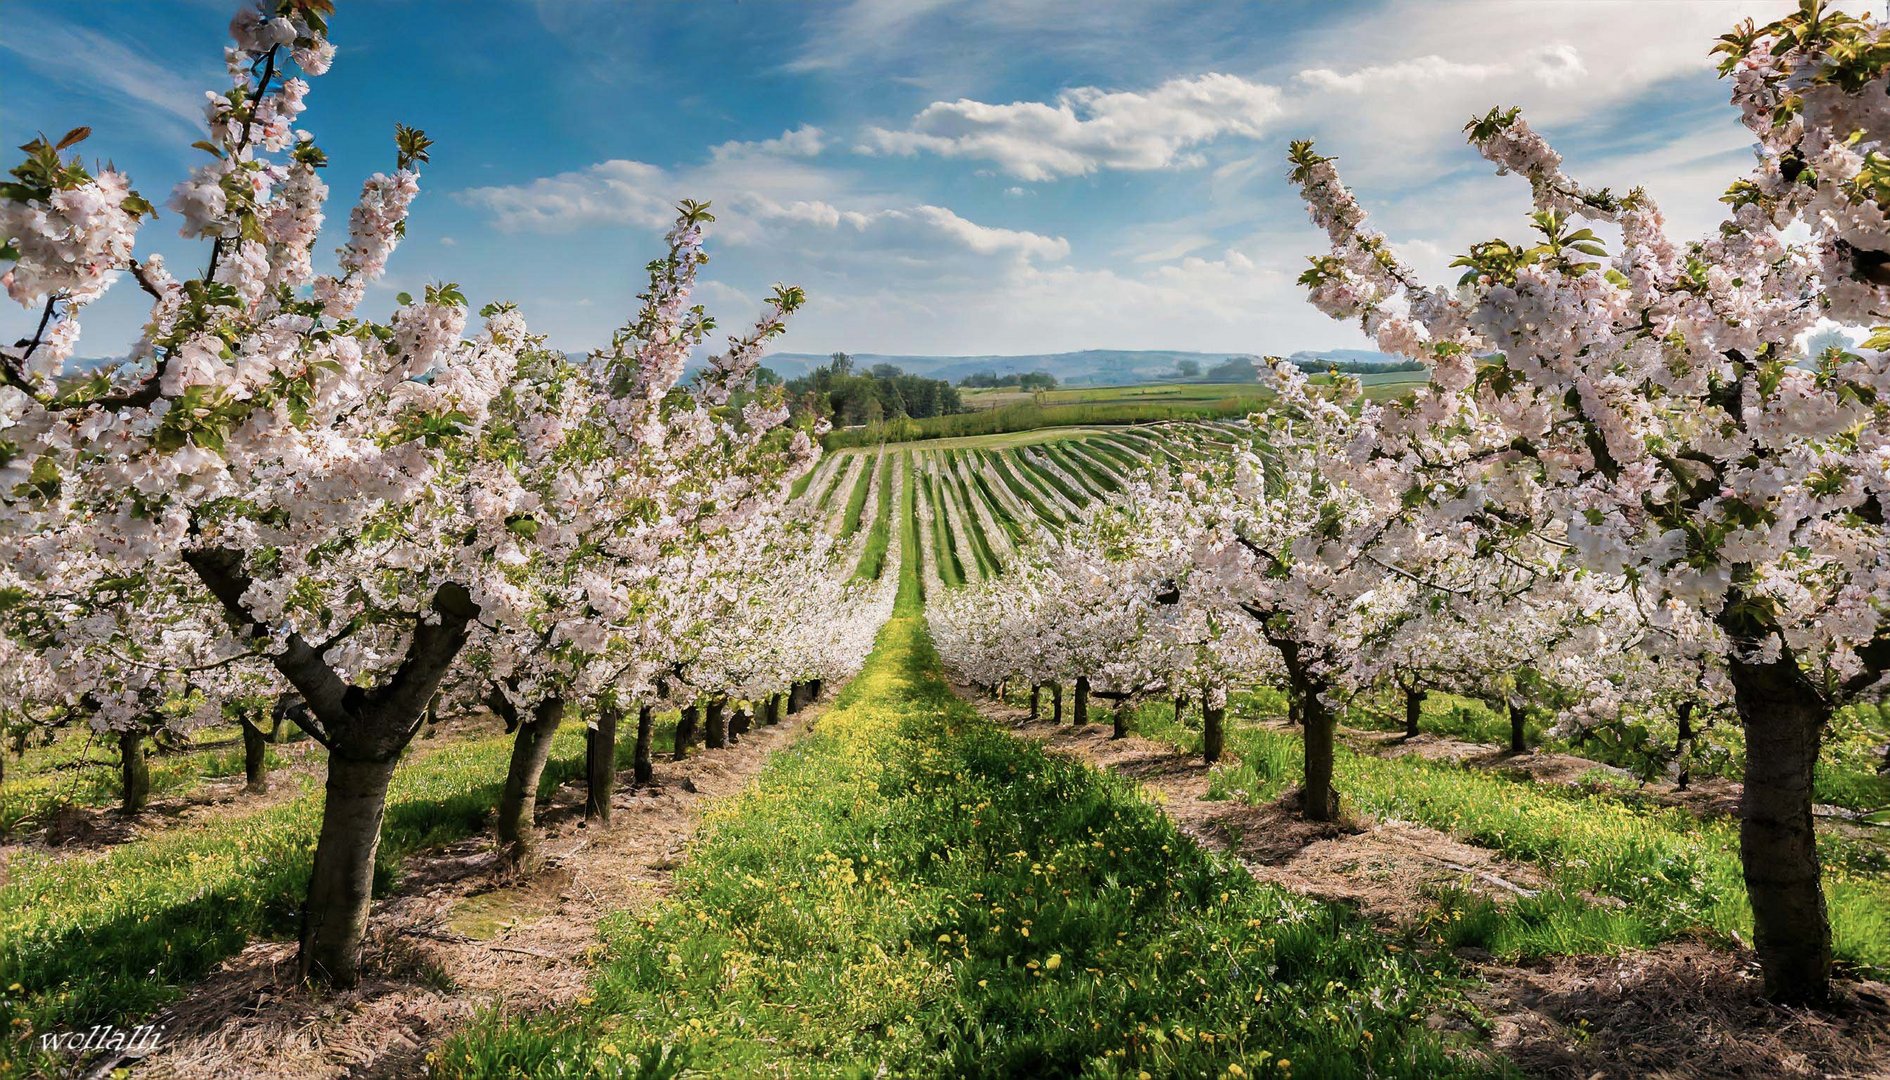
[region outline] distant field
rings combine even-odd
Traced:
[[[1257,380],[1237,383],[1164,383],[1127,386],[1062,388],[1033,394],[1011,389],[971,389],[960,391],[971,412],[918,420],[902,419],[830,432],[824,443],[830,449],[912,441],[941,440],[1026,432],[1055,428],[1135,425],[1163,421],[1207,421],[1240,418],[1263,406],[1268,394]],[[1369,397],[1381,400],[1401,395],[1424,382],[1426,373],[1411,371],[1360,375]]]

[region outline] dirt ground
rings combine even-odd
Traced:
[[[1777,1008],[1763,1001],[1756,963],[1750,952],[1679,940],[1653,949],[1612,955],[1557,957],[1511,964],[1469,948],[1459,954],[1479,984],[1468,997],[1489,1024],[1489,1047],[1527,1075],[1567,1080],[1738,1078],[1890,1078],[1890,985],[1866,981],[1843,981],[1840,1000],[1823,1010]],[[1234,855],[1257,878],[1318,898],[1351,904],[1387,926],[1403,924],[1430,906],[1421,899],[1429,889],[1447,884],[1480,893],[1500,904],[1528,894],[1546,882],[1539,870],[1408,822],[1351,820],[1327,826],[1303,822],[1286,799],[1261,807],[1207,799],[1208,769],[1199,757],[1135,736],[1115,741],[1107,724],[1060,726],[966,692],[989,716],[1052,748],[1140,782],[1184,832],[1205,846]],[[1560,755],[1521,755],[1551,759],[1521,765],[1548,778],[1596,768],[1595,763]],[[1409,752],[1487,754],[1491,748],[1425,736],[1407,745]],[[1428,1021],[1439,1028],[1465,1028],[1463,1019],[1437,1015]]]
[[[396,893],[374,903],[361,983],[348,991],[311,991],[296,980],[293,942],[256,941],[147,1023],[164,1026],[167,1036],[156,1053],[138,1062],[93,1062],[88,1075],[104,1075],[115,1065],[134,1064],[133,1076],[160,1078],[405,1078],[424,1073],[427,1054],[483,1007],[529,1012],[568,1003],[588,986],[598,943],[596,922],[610,912],[648,908],[667,894],[674,871],[707,805],[744,789],[770,755],[802,735],[825,708],[818,703],[774,727],[755,727],[734,748],[697,752],[681,763],[657,760],[655,785],[635,791],[620,774],[608,831],[584,823],[582,786],[565,785],[540,807],[544,869],[527,879],[511,882],[500,872],[490,836],[475,837],[407,860]]]

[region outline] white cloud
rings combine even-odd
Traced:
[[[674,202],[684,197],[709,198],[718,217],[713,233],[718,242],[754,247],[823,251],[823,257],[873,255],[945,260],[954,255],[1053,262],[1068,257],[1071,245],[1063,238],[974,222],[945,207],[889,195],[854,191],[848,177],[792,159],[806,156],[818,130],[803,128],[766,142],[725,144],[712,150],[710,161],[699,167],[671,170],[643,162],[613,160],[515,185],[472,188],[459,194],[460,200],[484,210],[499,229],[510,232],[565,233],[587,228],[615,226],[663,228],[672,220]]]
[[[1053,104],[1025,101],[998,105],[967,99],[929,104],[905,129],[868,128],[861,151],[909,156],[924,152],[993,162],[1003,171],[1024,180],[1039,181],[1090,173],[1099,169],[1150,170],[1195,163],[1184,151],[1225,135],[1258,138],[1282,112],[1278,89],[1228,74],[1212,73],[1170,80],[1147,92],[1111,92],[1088,86],[1065,90]]]
[[[521,185],[477,187],[459,193],[460,200],[485,210],[501,231],[564,232],[595,225],[634,225],[660,228],[672,218],[670,202],[654,193],[666,186],[664,170],[656,166],[631,160],[613,159],[578,170],[540,178]]]
[[[71,22],[51,21],[18,11],[10,11],[0,38],[0,46],[43,75],[68,88],[116,93],[158,117],[177,133],[198,139],[204,132],[204,95],[212,84],[199,85],[147,55],[112,38]]]
[[[721,161],[756,155],[812,158],[819,155],[825,147],[824,134],[820,128],[805,124],[798,128],[786,131],[777,138],[758,141],[729,141],[712,148],[711,153],[714,160]]]
[[[1445,84],[1485,83],[1511,77],[1533,79],[1549,86],[1568,86],[1588,74],[1578,49],[1564,43],[1533,48],[1515,62],[1483,63],[1453,61],[1434,54],[1359,69],[1343,74],[1326,67],[1302,70],[1296,76],[1296,82],[1314,89],[1355,94],[1384,90],[1397,92]]]

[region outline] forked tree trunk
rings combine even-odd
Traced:
[[[1041,709],[1041,684],[1032,683],[1030,693],[1029,718],[1032,722],[1039,720]]]
[[[600,702],[595,726],[586,729],[586,798],[585,817],[607,828],[611,822],[611,804],[616,768],[617,732],[621,711],[614,702]]]
[[[696,702],[681,710],[675,731],[672,761],[682,761],[686,757],[688,749],[695,736],[700,710],[705,706],[700,702]]]
[[[1128,737],[1131,706],[1129,700],[1125,698],[1117,703],[1113,716],[1113,724],[1112,739],[1122,739]]]
[[[1060,725],[1063,720],[1063,697],[1061,683],[1057,682],[1050,685],[1052,701],[1053,722]]]
[[[360,944],[368,918],[375,860],[387,790],[396,765],[393,760],[351,761],[330,753],[322,820],[303,917],[298,958],[298,975],[349,987],[358,980]]]
[[[551,751],[553,738],[564,717],[565,702],[555,697],[539,702],[529,718],[521,717],[499,805],[496,829],[504,861],[513,868],[526,871],[535,869],[540,859],[534,818],[539,784]]]
[[[1217,707],[1203,707],[1203,749],[1204,759],[1207,764],[1212,765],[1220,760],[1224,751],[1225,731],[1225,705]]]
[[[654,706],[646,703],[639,707],[636,738],[633,759],[633,776],[636,786],[649,785],[653,780],[652,748],[654,721]]]
[[[145,744],[146,734],[142,731],[133,730],[121,732],[118,738],[120,755],[121,789],[121,809],[128,814],[134,814],[142,811],[147,805],[150,792],[150,779]]]
[[[1073,707],[1073,723],[1079,726],[1086,725],[1088,721],[1089,690],[1089,681],[1087,675],[1080,675],[1076,677]]]
[[[1682,700],[1676,707],[1675,712],[1677,727],[1677,737],[1676,748],[1678,760],[1676,782],[1676,789],[1687,790],[1690,782],[1690,765],[1696,736],[1691,723],[1695,703],[1691,700]]]
[[[1422,705],[1427,695],[1424,689],[1413,687],[1402,687],[1404,710],[1404,738],[1416,738],[1420,733],[1420,722]]]
[[[726,698],[717,697],[708,702],[706,707],[705,744],[707,749],[723,749],[727,743]]]
[[[268,790],[266,759],[268,736],[262,729],[245,717],[240,722],[244,751],[246,791],[251,794],[265,794]]]
[[[1526,734],[1526,708],[1517,700],[1507,700],[1506,705],[1510,722],[1510,739],[1509,748],[1512,753],[1519,754],[1527,751]]]
[[[1748,752],[1741,808],[1740,836],[1743,872],[1754,916],[1755,947],[1763,972],[1766,996],[1778,1003],[1816,1003],[1829,997],[1831,938],[1813,822],[1813,775],[1830,710],[1799,670],[1795,658],[1788,655],[1770,663],[1754,664],[1732,658],[1728,666]]]

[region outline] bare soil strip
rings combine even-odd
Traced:
[[[772,727],[755,727],[733,748],[695,753],[683,762],[657,761],[655,785],[634,791],[622,776],[613,800],[613,826],[606,831],[584,823],[582,785],[566,784],[541,807],[545,869],[521,881],[500,874],[490,836],[475,837],[407,860],[396,893],[375,903],[361,984],[348,991],[311,991],[296,979],[293,942],[258,941],[224,963],[175,1004],[149,1021],[166,1029],[159,1051],[135,1064],[135,1076],[170,1078],[316,1078],[412,1077],[425,1072],[427,1054],[483,1007],[526,1013],[569,1003],[590,983],[599,918],[613,912],[645,910],[667,894],[675,868],[708,805],[743,789],[770,756],[802,735],[826,707],[818,703]]]
[[[1827,1010],[1782,1009],[1763,1002],[1756,963],[1750,952],[1683,941],[1620,955],[1554,957],[1509,964],[1468,948],[1459,954],[1480,985],[1468,996],[1491,1024],[1490,1046],[1529,1075],[1577,1080],[1620,1078],[1890,1078],[1890,985],[1847,981],[1844,999]],[[1139,782],[1187,835],[1205,846],[1235,856],[1256,878],[1320,899],[1348,903],[1387,927],[1406,925],[1431,907],[1424,892],[1445,885],[1471,890],[1504,905],[1546,884],[1540,871],[1426,827],[1399,821],[1360,821],[1318,826],[1298,819],[1289,798],[1263,807],[1207,798],[1209,768],[1198,757],[1137,736],[1115,741],[1107,723],[1078,727],[1028,720],[1025,711],[960,691],[994,719],[1049,747]],[[1460,1019],[1434,1014],[1432,1026],[1461,1026]],[[1548,762],[1550,773],[1568,767],[1565,762]]]

